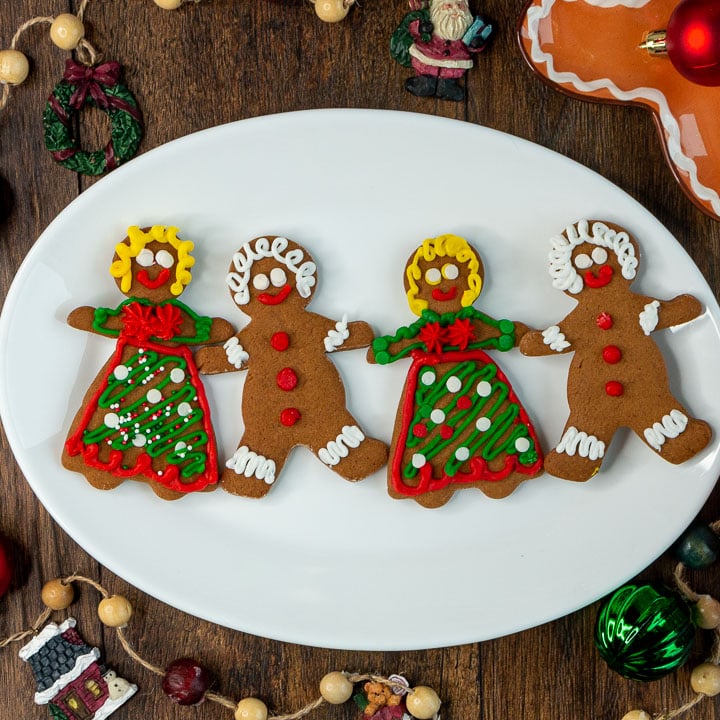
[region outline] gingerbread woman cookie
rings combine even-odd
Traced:
[[[309,253],[298,244],[284,237],[266,236],[247,241],[233,257],[227,281],[234,302],[250,319],[250,323],[222,346],[202,348],[196,359],[201,372],[209,374],[248,369],[242,403],[245,432],[236,451],[226,462],[220,481],[221,487],[234,494],[258,498],[266,495],[278,477],[291,450],[298,445],[305,445],[326,465],[348,481],[360,480],[382,467],[387,462],[387,445],[366,435],[346,407],[345,390],[338,371],[328,356],[334,352],[367,347],[373,339],[372,328],[364,322],[335,321],[306,310],[316,286],[317,269]]]
[[[63,466],[83,474],[96,489],[114,489],[126,479],[145,480],[161,499],[176,499],[192,491],[215,489],[218,477],[217,454],[209,407],[193,357],[187,345],[220,342],[235,333],[228,321],[199,316],[177,299],[191,279],[193,242],[177,238],[178,228],[155,226],[148,228],[129,227],[127,237],[117,245],[110,271],[122,293],[129,297],[116,308],[80,307],[71,312],[66,322],[73,327],[117,339],[115,352],[98,374],[72,424],[62,455]]]
[[[619,427],[628,426],[659,456],[672,463],[681,463],[695,456],[709,443],[712,432],[708,424],[691,417],[670,391],[664,360],[658,347],[650,336],[653,331],[688,322],[703,313],[700,303],[692,295],[683,295],[664,301],[632,292],[630,288],[639,267],[639,247],[627,231],[615,224],[583,220],[566,228],[562,234],[552,238],[549,268],[553,286],[577,300],[577,307],[563,320],[541,332],[527,333],[519,347],[524,354],[532,356],[574,352],[566,385],[570,414],[560,441],[544,462],[550,474],[569,480],[586,481],[599,471],[608,445]]]
[[[376,338],[367,359],[383,365],[409,357],[412,361],[397,415],[388,464],[388,493],[396,499],[411,498],[427,507],[443,506],[458,489],[475,487],[494,499],[511,494],[521,482],[542,473],[542,453],[531,421],[512,389],[509,381],[485,350],[509,351],[528,329],[521,323],[495,319],[472,307],[482,288],[484,272],[479,256],[464,238],[450,234],[425,240],[410,257],[404,272],[405,289],[410,309],[421,318],[411,325],[399,328],[393,335]]]

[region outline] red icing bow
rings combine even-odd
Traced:
[[[62,78],[77,87],[70,100],[71,107],[78,109],[82,108],[86,101],[88,93],[99,109],[107,110],[114,105],[113,99],[108,97],[104,89],[118,85],[121,68],[120,64],[116,62],[107,62],[97,66],[90,67],[77,63],[70,58],[66,62],[66,70]]]
[[[169,340],[179,333],[182,322],[182,315],[179,309],[172,305],[149,306],[136,302],[123,306],[122,315],[124,329],[123,334],[139,340],[145,340],[153,336],[163,340]]]
[[[419,337],[420,341],[425,344],[427,352],[431,353],[436,352],[442,352],[444,345],[456,347],[461,350],[465,350],[470,342],[475,340],[474,330],[470,321],[466,319],[457,318],[452,324],[444,328],[437,322],[431,322],[426,325],[420,330]]]

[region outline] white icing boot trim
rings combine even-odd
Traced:
[[[594,461],[603,457],[605,449],[605,443],[594,436],[578,430],[575,426],[570,426],[566,430],[560,442],[556,448],[557,453],[564,453],[570,456],[578,455]]]
[[[327,352],[332,352],[343,345],[348,338],[350,333],[349,333],[347,320],[347,316],[345,313],[341,320],[336,323],[335,328],[330,330],[324,340],[324,345]]]
[[[655,300],[645,305],[643,310],[639,314],[639,323],[645,335],[649,335],[657,327],[659,319],[658,312],[660,305],[659,301]]]
[[[252,451],[246,446],[241,446],[235,452],[231,458],[227,460],[226,467],[232,470],[237,474],[243,474],[247,477],[255,477],[261,480],[268,484],[272,484],[275,479],[276,466],[274,461]]]
[[[243,363],[247,362],[249,358],[249,354],[244,350],[237,337],[232,337],[223,344],[229,364],[238,369],[242,368]]]
[[[318,457],[322,462],[331,467],[337,465],[342,458],[346,457],[349,453],[349,449],[357,448],[365,438],[363,433],[357,425],[351,426],[344,426],[341,433],[337,436],[335,440],[330,441],[326,446],[318,451]]]
[[[686,428],[688,424],[688,420],[687,416],[677,409],[672,409],[668,415],[663,416],[662,421],[654,423],[652,427],[644,430],[644,437],[648,444],[655,450],[660,452],[667,438],[673,439],[679,436]]]
[[[571,343],[567,341],[565,335],[560,330],[559,326],[553,325],[542,332],[543,340],[544,344],[548,345],[550,349],[560,353],[566,348],[570,347]]]

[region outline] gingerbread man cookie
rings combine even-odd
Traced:
[[[482,288],[484,272],[479,256],[464,238],[449,234],[425,240],[410,257],[404,272],[405,290],[410,309],[421,319],[373,342],[368,359],[383,365],[408,357],[412,361],[397,415],[388,464],[388,493],[396,499],[411,498],[427,507],[443,506],[458,489],[475,487],[494,499],[511,494],[521,482],[542,473],[542,454],[532,423],[502,371],[485,350],[509,351],[528,329],[520,323],[495,319],[472,307]]]
[[[569,480],[586,481],[599,471],[608,446],[619,427],[628,426],[659,456],[672,463],[681,463],[695,456],[709,443],[712,432],[708,424],[691,416],[670,391],[665,363],[658,347],[650,336],[653,331],[688,322],[701,314],[702,306],[692,295],[683,295],[664,301],[632,292],[630,288],[639,267],[639,247],[627,231],[617,225],[583,220],[566,228],[564,232],[551,240],[550,271],[553,286],[577,300],[577,307],[563,320],[541,332],[528,333],[522,340],[520,348],[525,355],[547,355],[574,352],[566,385],[570,414],[560,441],[544,462],[550,474]]]
[[[64,467],[82,473],[95,488],[109,490],[128,479],[145,480],[162,499],[176,499],[192,491],[214,489],[218,478],[217,454],[209,407],[193,357],[187,345],[220,342],[235,333],[228,321],[199,316],[177,299],[191,279],[193,242],[177,238],[178,228],[157,226],[147,228],[129,227],[127,237],[117,245],[110,271],[122,293],[129,297],[116,308],[78,307],[66,319],[72,327],[117,339],[115,352],[98,374],[72,424],[62,455]]]
[[[220,481],[222,488],[234,494],[258,498],[266,495],[278,477],[291,450],[298,445],[305,445],[326,465],[348,481],[359,480],[381,468],[387,462],[387,445],[366,435],[346,407],[345,390],[338,371],[328,356],[334,352],[367,347],[373,339],[372,328],[365,322],[336,321],[306,310],[316,286],[317,269],[310,254],[298,244],[284,237],[264,236],[247,242],[233,257],[227,281],[234,302],[250,319],[250,323],[222,346],[202,348],[196,357],[201,372],[210,374],[248,369],[242,403],[245,432],[236,451],[226,462]]]

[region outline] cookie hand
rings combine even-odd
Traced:
[[[233,336],[236,331],[230,323],[222,318],[213,318],[210,330],[209,342],[212,343],[224,341]]]
[[[197,368],[201,374],[215,374],[233,371],[243,369],[244,362],[248,360],[248,355],[243,349],[236,337],[232,337],[222,346],[204,347],[197,351],[194,356]]]
[[[670,327],[688,322],[702,315],[704,309],[701,303],[693,296],[688,294],[684,294],[665,302],[660,303],[659,321],[656,329],[658,329]]]
[[[566,338],[559,326],[554,325],[541,332],[537,331],[526,332],[519,343],[519,348],[522,354],[529,356],[540,356],[571,351],[573,349],[570,342]]]

